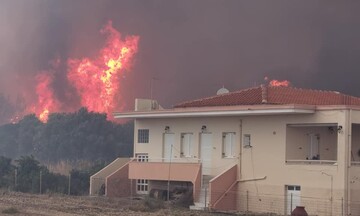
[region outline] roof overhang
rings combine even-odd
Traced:
[[[185,108],[181,108],[158,110],[145,111],[123,112],[117,112],[113,114],[115,119],[126,118],[168,118],[191,117],[210,117],[233,116],[240,116],[263,115],[274,115],[297,114],[311,114],[315,113],[315,106],[311,106],[287,105],[255,105],[253,106],[238,106],[216,107]]]

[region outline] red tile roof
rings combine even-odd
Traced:
[[[360,105],[360,98],[347,95],[333,91],[326,91],[307,89],[303,89],[290,87],[266,86],[262,85],[257,87],[250,88],[215,96],[184,102],[173,106],[176,108],[197,107],[220,106],[247,105],[272,104],[280,104],[278,105],[289,104],[314,105]]]

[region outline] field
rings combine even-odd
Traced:
[[[92,197],[82,196],[82,197],[51,194],[43,195],[28,194],[15,192],[0,191],[0,215],[19,215],[33,216],[37,215],[44,216],[60,216],[90,215],[88,216],[97,215],[107,216],[120,215],[150,215],[154,216],[161,215],[186,215],[199,216],[220,215],[217,213],[213,213],[198,211],[191,211],[186,208],[175,207],[166,205],[164,202],[162,208],[146,208],[144,205],[144,200],[135,200],[115,198],[97,197]]]

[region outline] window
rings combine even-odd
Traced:
[[[138,132],[138,143],[149,143],[149,129],[139,129]]]
[[[148,180],[146,179],[137,179],[137,184],[136,189],[137,187],[137,193],[140,194],[147,194],[148,192]]]
[[[148,155],[146,154],[137,154],[136,157],[138,162],[148,162]]]
[[[235,133],[233,132],[226,132],[224,133],[223,134],[223,138],[222,153],[222,157],[226,158],[230,158],[235,157],[235,153],[234,149],[235,145]]]
[[[192,157],[193,155],[193,143],[192,139],[193,135],[192,133],[182,133],[181,136],[181,157]]]
[[[136,182],[136,189],[138,194],[147,194],[148,192],[148,180],[146,179],[137,179]],[[136,158],[138,162],[148,162],[148,155],[146,154],[136,154]]]
[[[251,135],[249,134],[244,134],[244,138],[243,142],[244,140],[243,144],[244,148],[252,147],[251,146]]]

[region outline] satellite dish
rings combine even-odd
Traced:
[[[221,88],[217,91],[217,95],[221,95],[224,94],[229,93],[229,90],[223,87]]]

